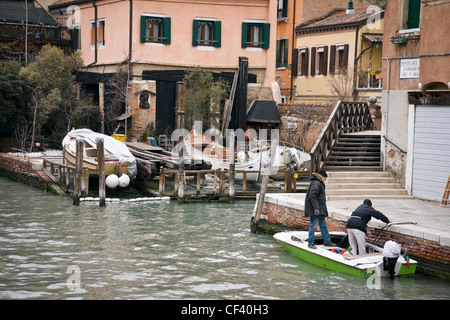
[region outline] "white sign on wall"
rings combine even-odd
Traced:
[[[400,60],[400,79],[402,79],[419,78],[419,74],[420,60],[419,58],[415,59],[404,59]]]

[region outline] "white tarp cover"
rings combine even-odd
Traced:
[[[95,132],[89,129],[72,129],[67,136],[84,139],[87,143],[96,148],[96,138],[103,138],[104,144],[105,154],[109,153],[116,158],[121,162],[130,162],[130,164],[127,168],[130,178],[134,178],[137,174],[137,166],[135,157],[131,153],[125,143],[122,142],[110,136]]]

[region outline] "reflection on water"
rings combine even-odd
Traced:
[[[360,279],[313,266],[288,254],[270,235],[250,234],[249,225],[254,201],[239,201],[234,204],[192,204],[136,202],[132,203],[110,203],[101,208],[95,203],[83,203],[78,207],[72,205],[71,199],[58,196],[0,177],[0,299],[7,299],[450,299],[450,283],[418,274],[413,278],[404,278],[393,281],[382,279],[380,289],[368,289],[365,279]]]

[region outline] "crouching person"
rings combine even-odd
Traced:
[[[386,223],[390,222],[388,218],[384,214],[379,211],[375,210],[372,206],[371,200],[367,199],[361,205],[357,207],[350,217],[347,222],[347,230],[349,242],[350,246],[352,249],[351,253],[355,255],[360,254],[366,254],[366,239],[367,225],[371,219],[373,217]]]

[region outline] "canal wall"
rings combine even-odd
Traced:
[[[42,171],[43,166],[42,164],[42,156],[35,158],[35,154],[29,154],[22,156],[18,156],[5,153],[0,153],[0,175],[5,176],[16,181],[20,181],[53,193],[64,195],[66,194]]]
[[[402,252],[407,250],[410,257],[418,261],[417,271],[450,281],[450,233],[446,231],[447,220],[442,220],[438,228],[433,228],[434,223],[427,223],[427,218],[422,215],[421,219],[415,215],[425,212],[433,211],[432,208],[443,213],[450,213],[450,208],[437,210],[438,205],[416,199],[409,199],[402,202],[393,202],[389,203],[378,200],[374,201],[383,209],[390,205],[391,209],[387,215],[392,223],[398,223],[398,225],[393,224],[385,231],[386,224],[373,218],[369,223],[366,236],[367,242],[374,243],[382,247],[386,241],[392,240],[402,245]],[[304,200],[305,194],[266,194],[258,227],[259,231],[273,234],[277,232],[289,230],[309,230],[310,220],[304,216]],[[357,207],[358,202],[351,203],[340,200],[340,204],[336,202],[328,202],[329,217],[327,219],[327,226],[330,231],[346,231],[346,223],[352,212]],[[417,224],[400,224],[406,218],[400,214],[396,216],[391,212],[402,212],[394,207],[397,206],[406,205],[410,208],[415,208],[419,211],[408,210],[410,220],[418,221]],[[374,204],[375,209],[386,212],[380,209]],[[253,215],[254,217],[256,210],[256,203]],[[408,201],[414,201],[414,203],[405,203]]]

